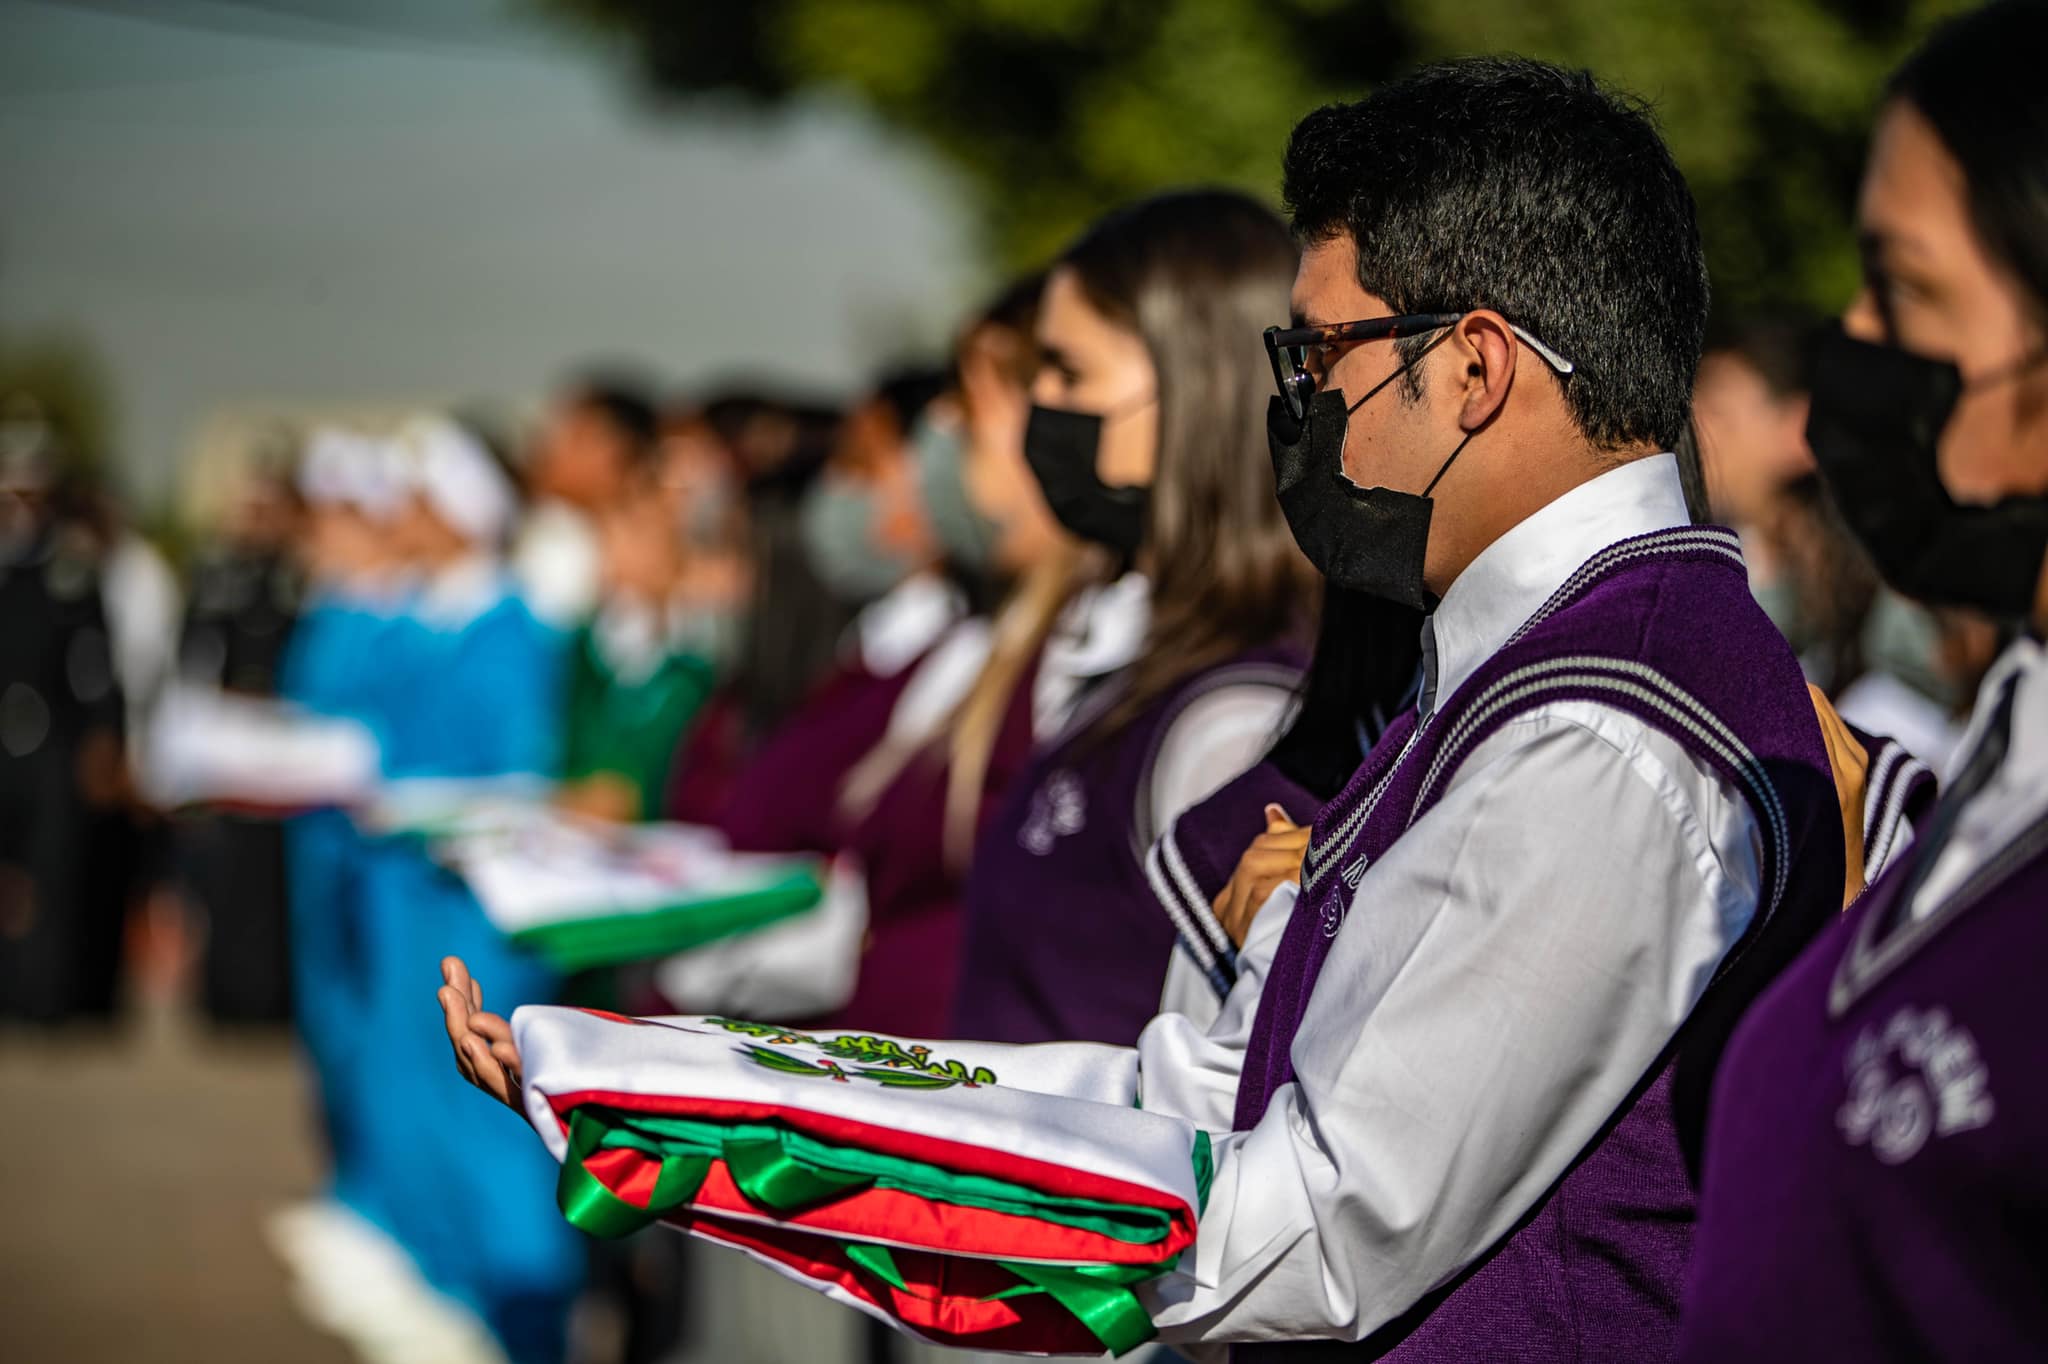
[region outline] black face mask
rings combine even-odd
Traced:
[[[1095,473],[1103,421],[1100,415],[1033,405],[1024,437],[1024,454],[1056,520],[1074,536],[1106,546],[1128,561],[1136,555],[1144,536],[1149,490],[1143,487],[1109,487]]]
[[[1343,473],[1342,460],[1349,415],[1412,366],[1412,360],[1348,407],[1342,390],[1317,391],[1311,398],[1304,421],[1295,421],[1278,395],[1269,401],[1267,430],[1279,504],[1300,549],[1330,584],[1386,599],[1424,612],[1437,604],[1424,579],[1427,540],[1433,505],[1430,493],[1476,432],[1467,433],[1420,496],[1385,488],[1360,488]]]
[[[1960,506],[1944,488],[1938,474],[1937,445],[1965,385],[1956,366],[1893,347],[1859,341],[1834,328],[1816,350],[1807,440],[1844,518],[1894,589],[1924,603],[1972,608],[2005,620],[2030,616],[2048,542],[2048,497],[2014,497],[1990,506]],[[2023,373],[2024,364],[1996,378]]]

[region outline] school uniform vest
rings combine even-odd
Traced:
[[[1687,1297],[1679,1357],[1687,1361],[1924,1360],[2026,1360],[2048,1356],[2048,1088],[2048,1034],[2041,1017],[2042,965],[2048,958],[2048,819],[2036,823],[1924,917],[1910,922],[1897,904],[1917,860],[1909,850],[1753,1007],[1731,1044],[1716,1096],[1697,1252]]]
[[[1277,645],[1254,649],[1188,677],[1106,741],[1092,738],[1090,725],[1115,703],[1114,679],[1086,698],[1064,735],[1041,750],[1016,782],[977,845],[967,892],[967,948],[951,1036],[1016,1043],[1084,1040],[1131,1046],[1155,1013],[1176,934],[1173,922],[1160,912],[1144,867],[1157,831],[1151,827],[1149,789],[1159,746],[1182,709],[1217,688],[1256,681],[1291,688],[1298,680],[1303,659],[1297,650]],[[1234,821],[1249,828],[1245,844],[1264,828],[1259,791],[1247,786]]]
[[[726,792],[713,822],[739,851],[825,854],[837,851],[843,833],[838,808],[839,793],[848,774],[885,734],[890,714],[915,672],[915,664],[885,675],[853,661],[832,672],[743,766]]]
[[[1235,984],[1237,949],[1211,907],[1227,885],[1250,844],[1265,831],[1264,806],[1275,803],[1300,818],[1322,802],[1269,761],[1257,764],[1205,800],[1176,816],[1147,851],[1144,867],[1149,890],[1175,931],[1176,949],[1192,960],[1221,1001]]]
[[[1938,793],[1938,781],[1929,768],[1897,741],[1887,736],[1873,734],[1845,722],[1847,729],[1866,752],[1864,829],[1862,850],[1866,879],[1874,884],[1893,859],[1902,854],[1909,841],[1908,830],[1926,820]]]
[[[963,874],[945,848],[950,769],[943,735],[915,755],[847,831],[843,844],[865,870],[869,920],[853,997],[821,1026],[855,1028],[910,1037],[943,1037],[953,1011],[964,943]],[[1019,678],[992,750],[984,782],[981,827],[1028,764],[1034,747],[1032,703],[1035,666]]]
[[[1827,756],[1795,656],[1750,595],[1736,537],[1717,527],[1675,529],[1621,541],[1596,554],[1426,721],[1412,711],[1390,728],[1343,793],[1319,814],[1304,868],[1304,887],[1266,982],[1241,1078],[1235,1127],[1249,1130],[1293,1073],[1289,1050],[1332,942],[1347,913],[1373,913],[1369,898],[1353,899],[1368,868],[1436,803],[1472,750],[1518,715],[1564,700],[1588,701],[1633,715],[1672,739],[1742,795],[1762,832],[1761,896],[1751,925],[1706,993],[1754,991],[1742,968],[1748,951],[1767,938],[1806,941],[1839,908],[1842,877],[1841,831]],[[1652,1066],[1609,1124],[1513,1231],[1448,1284],[1362,1343],[1238,1346],[1233,1360],[1354,1359],[1651,1361],[1670,1357],[1693,1226],[1694,1204],[1674,1109],[1674,1054],[1686,1044],[1690,1026]]]

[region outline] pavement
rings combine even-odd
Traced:
[[[77,1364],[243,1360],[347,1364],[350,1355],[337,1340],[317,1333],[292,1309],[284,1270],[263,1240],[263,1220],[275,1209],[318,1188],[317,1133],[303,1075],[285,1033],[219,1036],[168,1004],[159,1002],[118,1028],[0,1032],[0,1095],[5,1095],[9,1120],[0,1126],[0,1320],[6,1321],[4,1356],[28,1364]]]

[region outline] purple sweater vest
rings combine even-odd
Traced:
[[[1210,906],[1225,887],[1250,843],[1265,831],[1264,806],[1277,803],[1297,819],[1307,818],[1322,803],[1270,762],[1261,762],[1173,820],[1147,852],[1143,866],[1151,894],[1175,932],[1176,947],[1198,967],[1220,1000],[1227,996],[1236,979],[1236,948]]]
[[[1588,700],[1632,714],[1671,737],[1730,784],[1750,805],[1763,836],[1762,904],[1702,1002],[1746,988],[1742,960],[1756,942],[1785,933],[1803,942],[1839,907],[1842,874],[1839,817],[1826,752],[1795,656],[1750,596],[1735,536],[1704,526],[1661,532],[1620,542],[1594,556],[1423,724],[1412,711],[1391,727],[1344,792],[1318,815],[1301,895],[1265,987],[1240,1083],[1235,1126],[1249,1130],[1293,1073],[1289,1050],[1325,958],[1367,867],[1433,806],[1471,749],[1515,716],[1558,699]],[[1674,1109],[1675,1056],[1694,1033],[1690,1023],[1570,1169],[1508,1235],[1457,1277],[1364,1342],[1239,1346],[1232,1359],[1569,1360],[1655,1361],[1671,1356],[1695,1209]]]
[[[2039,1008],[2048,936],[2048,820],[2040,821],[1924,920],[1902,923],[1895,903],[1915,860],[1911,849],[1758,1001],[1735,1034],[1719,1084],[1679,1357],[1687,1361],[2013,1361],[2048,1359],[2048,1037]]]
[[[1123,730],[1098,743],[1087,726],[1114,702],[1114,679],[1085,702],[1065,735],[1043,748],[1018,778],[976,847],[966,891],[967,947],[950,1036],[1016,1043],[1086,1040],[1130,1046],[1155,1013],[1176,933],[1145,876],[1145,859],[1155,836],[1140,801],[1165,733],[1185,706],[1218,687],[1255,680],[1291,688],[1300,678],[1300,652],[1277,646],[1255,649],[1187,678]],[[1248,786],[1240,797],[1248,805],[1226,818],[1261,829],[1261,792]]]

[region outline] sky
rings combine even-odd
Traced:
[[[631,364],[680,387],[738,374],[787,375],[840,394],[904,353],[938,344],[980,283],[967,204],[931,158],[830,98],[775,115],[709,100],[657,117],[640,106],[619,53],[493,0],[0,0],[0,337],[54,331],[86,339],[106,362],[115,402],[117,459],[130,493],[145,506],[166,499],[202,430],[221,413],[476,400],[531,405],[559,375],[588,363]]]

